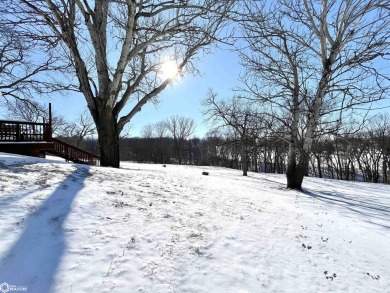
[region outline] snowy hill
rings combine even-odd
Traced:
[[[124,163],[121,169],[94,167],[0,153],[0,292],[10,287],[31,292],[320,292],[390,292],[390,186],[309,178],[304,181],[305,193],[285,190],[285,177],[281,175],[250,173],[249,177],[242,177],[240,171],[212,167],[168,166]],[[202,176],[202,170],[208,171],[210,176]]]

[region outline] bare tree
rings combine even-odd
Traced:
[[[70,64],[62,62],[62,58],[57,51],[51,51],[51,45],[54,40],[50,35],[44,34],[38,35],[30,32],[29,28],[39,25],[32,19],[28,17],[19,18],[16,2],[18,1],[3,0],[0,9],[0,91],[3,102],[12,103],[14,99],[25,101],[35,100],[42,95],[65,89],[71,89],[74,87],[70,84],[64,85],[58,77],[67,70]]]
[[[161,121],[154,124],[154,130],[156,135],[160,140],[166,136],[168,132],[168,129],[166,121]]]
[[[217,94],[213,92],[209,92],[208,96],[202,103],[205,109],[203,113],[206,117],[206,121],[212,123],[214,127],[228,127],[234,130],[237,134],[241,149],[241,164],[243,172],[243,176],[247,176],[248,166],[248,147],[251,142],[256,139],[258,130],[262,127],[260,121],[256,116],[256,111],[253,106],[243,99],[238,97],[234,97],[229,100],[218,100]]]
[[[279,0],[272,3],[268,1],[242,1],[243,5],[239,16],[247,48],[241,50],[242,61],[248,73],[244,79],[246,90],[264,108],[264,114],[274,117],[284,124],[288,131],[289,153],[287,176],[287,188],[301,189],[303,180],[308,168],[309,156],[314,140],[319,134],[328,132],[339,126],[344,116],[351,115],[356,108],[382,98],[389,87],[389,77],[381,65],[388,60],[390,50],[389,1],[373,0],[369,1],[355,0],[338,1],[334,0],[292,0]]]
[[[64,134],[68,137],[72,138],[74,140],[73,145],[74,143],[76,147],[80,147],[82,142],[88,137],[93,135],[96,134],[96,129],[92,118],[87,110],[83,110],[85,111],[81,113],[76,120],[72,122],[67,124],[65,131],[64,129]]]
[[[154,138],[155,136],[154,125],[150,124],[147,124],[146,126],[145,124],[141,131],[141,134],[143,138],[148,138],[146,139]]]
[[[382,163],[383,183],[387,184],[390,183],[390,126],[390,113],[380,114],[374,121],[374,125],[373,127],[377,137],[378,144],[381,150],[382,156]]]
[[[79,87],[85,98],[92,116],[96,125],[101,154],[101,165],[119,167],[119,136],[123,128],[141,109],[147,102],[156,101],[158,94],[162,92],[175,76],[183,71],[193,71],[193,60],[199,52],[210,47],[216,40],[227,22],[225,16],[232,7],[234,1],[229,0],[221,1],[214,0],[162,1],[146,0],[142,1],[128,0],[119,1],[107,0],[84,1],[80,0],[17,0],[20,9],[25,15],[49,26],[61,45],[65,48],[78,79]],[[167,59],[176,64],[178,72],[166,76],[162,75]]]
[[[164,163],[169,162],[169,155],[172,151],[172,147],[173,143],[172,139],[168,137],[169,133],[168,126],[166,121],[160,121],[155,123],[146,125],[142,128],[141,133],[142,137],[146,143],[145,148],[149,153],[149,158],[155,162]],[[176,146],[174,146],[174,147],[176,151]]]
[[[182,164],[185,144],[186,140],[194,133],[196,125],[193,119],[179,116],[171,116],[166,122],[167,128],[174,140],[174,143],[178,158],[179,164]]]
[[[148,125],[144,125],[141,131],[141,135],[144,139],[145,145],[145,152],[148,151],[149,153],[149,158],[156,163],[157,163],[158,156],[157,151],[158,153],[158,149],[156,135],[154,124],[146,124]]]
[[[166,121],[160,121],[154,124],[154,130],[158,140],[157,145],[157,155],[159,159],[160,163],[163,163],[165,158],[164,158],[168,152],[166,142],[166,138],[168,135],[168,129]]]
[[[9,119],[25,121],[34,122],[42,122],[42,119],[46,119],[48,115],[47,110],[43,105],[37,102],[30,102],[23,100],[19,100],[17,99],[6,104],[7,112],[7,116]]]
[[[362,139],[362,143],[359,146],[359,155],[357,158],[357,162],[365,180],[375,183],[379,183],[382,174],[383,183],[388,183],[388,174],[390,167],[389,162],[390,156],[390,116],[385,114],[380,114],[371,118],[366,128],[358,134]]]

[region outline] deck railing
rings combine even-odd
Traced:
[[[12,142],[16,143],[33,142],[46,142],[53,143],[54,149],[49,151],[67,160],[80,163],[95,165],[100,165],[100,157],[63,142],[52,137],[51,127],[50,123],[42,123],[19,121],[0,120],[0,142]]]
[[[0,120],[0,141],[20,142],[47,141],[51,141],[51,128],[50,123],[44,123],[18,121]]]

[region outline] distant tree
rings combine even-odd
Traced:
[[[141,131],[141,135],[143,139],[143,141],[145,145],[145,152],[147,152],[149,157],[148,161],[152,161],[156,163],[157,163],[158,158],[157,151],[157,142],[155,129],[154,124],[146,124],[148,125],[144,125]]]
[[[143,151],[137,148],[133,148],[130,146],[127,147],[133,151],[136,149],[139,158],[138,161],[145,161],[157,163],[169,163],[172,155],[173,142],[173,138],[168,137],[169,133],[166,121],[160,121],[158,122],[144,125],[141,130],[141,138],[137,139],[137,144],[140,148],[142,145]]]
[[[168,129],[166,121],[160,121],[154,124],[154,131],[156,135],[160,140],[168,134]]]
[[[329,140],[325,139],[321,139],[317,137],[314,142],[312,148],[312,156],[311,160],[312,168],[313,172],[316,177],[323,178],[323,171],[323,167],[325,164],[326,153],[329,149]]]
[[[374,118],[372,122],[373,126],[373,130],[377,139],[377,142],[381,152],[382,158],[382,167],[383,183],[390,184],[390,113],[383,113]]]
[[[169,146],[167,138],[168,134],[168,130],[166,121],[160,121],[154,124],[154,128],[155,134],[157,138],[157,154],[160,163],[164,163],[168,157],[169,155]]]
[[[155,137],[155,133],[154,126],[153,124],[146,124],[148,125],[144,125],[141,131],[141,136],[148,139],[153,138]]]
[[[201,140],[197,137],[187,140],[186,146],[184,154],[184,159],[186,163],[186,164],[199,165],[201,160]]]
[[[182,164],[185,147],[186,140],[189,139],[194,132],[196,127],[195,123],[193,119],[180,116],[172,116],[166,120],[167,129],[173,138],[176,152],[179,164]]]
[[[85,141],[86,138],[96,134],[96,130],[95,125],[92,118],[87,110],[84,110],[77,118],[76,120],[71,122],[67,124],[64,130],[64,135],[65,135],[72,140],[72,144],[73,144],[77,147],[81,147],[82,142]]]
[[[50,28],[53,35],[57,38],[56,43],[67,49],[64,55],[68,56],[78,80],[79,88],[87,101],[88,107],[96,125],[101,155],[101,166],[119,167],[119,136],[124,127],[142,108],[146,103],[156,101],[158,95],[171,83],[174,78],[184,70],[190,73],[194,68],[194,58],[217,41],[222,30],[228,22],[226,17],[234,2],[230,0],[220,1],[214,0],[162,1],[146,0],[142,1],[126,0],[121,1],[107,0],[84,1],[78,0],[17,0],[12,1],[19,10],[15,17],[35,19],[36,23]],[[162,75],[167,60],[177,65],[177,71],[166,76]]]
[[[253,106],[243,99],[238,97],[234,97],[228,100],[224,100],[218,99],[217,94],[210,91],[207,98],[205,98],[202,102],[204,109],[203,113],[207,121],[211,123],[215,126],[219,125],[219,127],[229,127],[237,134],[237,138],[240,144],[241,152],[241,161],[243,176],[247,176],[248,168],[248,146],[252,140],[256,137],[256,133],[261,126],[258,122],[259,120]]]
[[[367,124],[367,127],[361,130],[358,134],[360,139],[359,152],[357,157],[357,161],[365,181],[376,183],[380,182],[380,178],[382,177],[382,182],[388,183],[388,173],[390,168],[389,164],[390,142],[390,116],[387,114],[380,114],[371,118]]]
[[[259,1],[243,0],[237,18],[241,24],[243,36],[246,43],[241,50],[241,59],[247,71],[244,81],[247,86],[243,89],[259,102],[265,115],[270,115],[285,125],[289,146],[287,177],[287,188],[301,189],[304,176],[307,174],[311,149],[317,136],[339,126],[344,116],[352,114],[356,105],[363,105],[381,99],[386,93],[389,87],[389,72],[382,69],[387,66],[377,66],[387,62],[390,50],[390,26],[389,1],[375,0],[368,1],[354,0],[338,1],[318,0],[297,0]]]
[[[223,166],[223,155],[220,150],[222,150],[220,146],[224,144],[224,140],[222,135],[218,129],[210,129],[206,134],[202,141],[201,148],[201,160],[200,164],[202,165],[219,166]]]

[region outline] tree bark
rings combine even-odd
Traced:
[[[119,133],[117,128],[117,124],[114,117],[110,111],[106,111],[99,116],[100,120],[96,121],[98,137],[101,159],[100,163],[102,167],[103,166],[119,168],[120,163],[119,150]]]
[[[287,188],[292,189],[302,190],[302,184],[305,174],[307,174],[309,161],[309,154],[300,148],[299,153],[299,159],[297,159],[297,148],[294,143],[290,143],[287,172],[286,171],[287,183]]]

